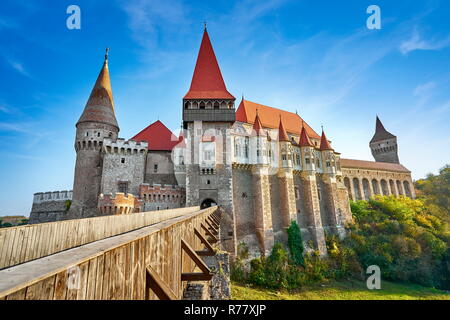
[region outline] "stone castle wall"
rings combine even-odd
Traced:
[[[30,212],[29,224],[33,224],[40,223],[58,221],[66,219],[68,209],[72,198],[72,191],[55,191],[53,192],[43,192],[35,193],[33,199],[33,203],[31,213]]]

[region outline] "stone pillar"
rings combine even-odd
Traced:
[[[303,171],[301,174],[301,178],[303,186],[303,197],[304,201],[305,213],[307,217],[307,227],[314,244],[315,248],[319,251],[322,256],[327,254],[324,232],[321,219],[320,209],[320,205],[317,192],[317,187],[316,176],[314,172]]]
[[[278,171],[280,202],[281,211],[283,227],[287,229],[292,221],[296,221],[296,207],[295,194],[292,169],[283,168]]]
[[[372,183],[372,179],[368,178],[367,178],[369,186],[369,197],[373,197],[375,196],[375,192],[374,192]]]
[[[274,244],[274,239],[272,219],[270,196],[269,171],[269,167],[265,165],[254,165],[252,169],[253,189],[253,195],[256,233],[260,246],[261,252],[266,255],[268,255]]]
[[[340,204],[339,193],[338,189],[341,188],[347,190],[345,186],[341,185],[339,188],[337,181],[335,174],[322,174],[322,180],[324,188],[323,196],[323,200],[325,204],[325,211],[326,221],[322,221],[323,228],[328,230],[329,232],[338,236],[342,239],[345,235],[345,218],[344,211],[348,209],[348,200],[346,202],[346,206]]]
[[[356,201],[357,200],[355,191],[354,186],[353,177],[349,177],[350,188],[353,201]]]

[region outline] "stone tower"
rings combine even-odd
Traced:
[[[372,154],[376,162],[382,162],[399,163],[398,150],[397,141],[397,137],[392,134],[385,129],[378,116],[376,118],[376,130],[374,135],[369,144],[371,149]]]
[[[185,163],[186,173],[186,206],[207,206],[214,204],[218,204],[223,212],[221,234],[223,249],[233,253],[236,247],[235,243],[236,235],[235,231],[232,186],[232,173],[231,152],[232,148],[230,130],[235,120],[235,97],[227,91],[208,33],[205,27],[201,44],[189,92],[183,97],[183,127],[186,131],[185,134],[187,147]]]
[[[85,107],[83,112],[76,125],[76,136],[75,140],[76,160],[74,179],[72,203],[68,214],[68,218],[82,218],[98,215],[97,205],[101,187],[102,167],[101,147],[105,138],[117,139],[119,128],[115,115],[113,98],[108,66],[108,53],[107,51],[102,68]]]

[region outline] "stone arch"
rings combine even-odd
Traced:
[[[387,180],[382,179],[381,182],[381,187],[382,195],[387,196],[389,195],[389,192],[388,185],[386,181]]]
[[[399,180],[396,181],[397,187],[397,188],[399,195],[403,195],[403,191],[402,184]]]
[[[376,179],[372,179],[372,186],[374,194],[379,195],[381,194],[380,190],[379,183]]]
[[[412,198],[412,196],[409,182],[408,181],[404,181],[403,184],[405,192],[405,195],[410,198]]]
[[[370,188],[368,179],[364,178],[362,180],[362,185],[364,198],[365,200],[369,200],[371,196],[370,192]]]
[[[205,103],[206,102],[201,101],[199,105],[199,109],[205,109],[206,108]]]
[[[353,178],[353,187],[355,195],[356,200],[362,200],[362,196],[360,186],[359,179],[357,178]]]
[[[395,186],[394,182],[391,178],[389,181],[389,183],[391,194],[395,195],[396,197],[398,196]]]
[[[208,198],[204,199],[201,203],[200,208],[203,209],[216,205],[217,205],[216,201],[210,198]]]
[[[185,109],[189,109],[190,107],[190,102],[188,101],[186,101],[184,105]]]
[[[214,103],[214,109],[219,109],[220,105],[219,107],[219,103],[220,102],[216,101]]]

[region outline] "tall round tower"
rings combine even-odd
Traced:
[[[119,128],[115,115],[113,98],[108,66],[108,48],[102,68],[82,114],[76,125],[75,149],[77,154],[75,168],[72,203],[68,214],[68,218],[82,218],[98,215],[97,203],[100,190],[102,171],[102,165],[101,148],[105,137],[117,140]]]
[[[370,146],[372,154],[376,162],[382,162],[399,163],[397,137],[386,130],[380,120],[378,116],[376,118],[376,131],[373,137],[370,142]]]

